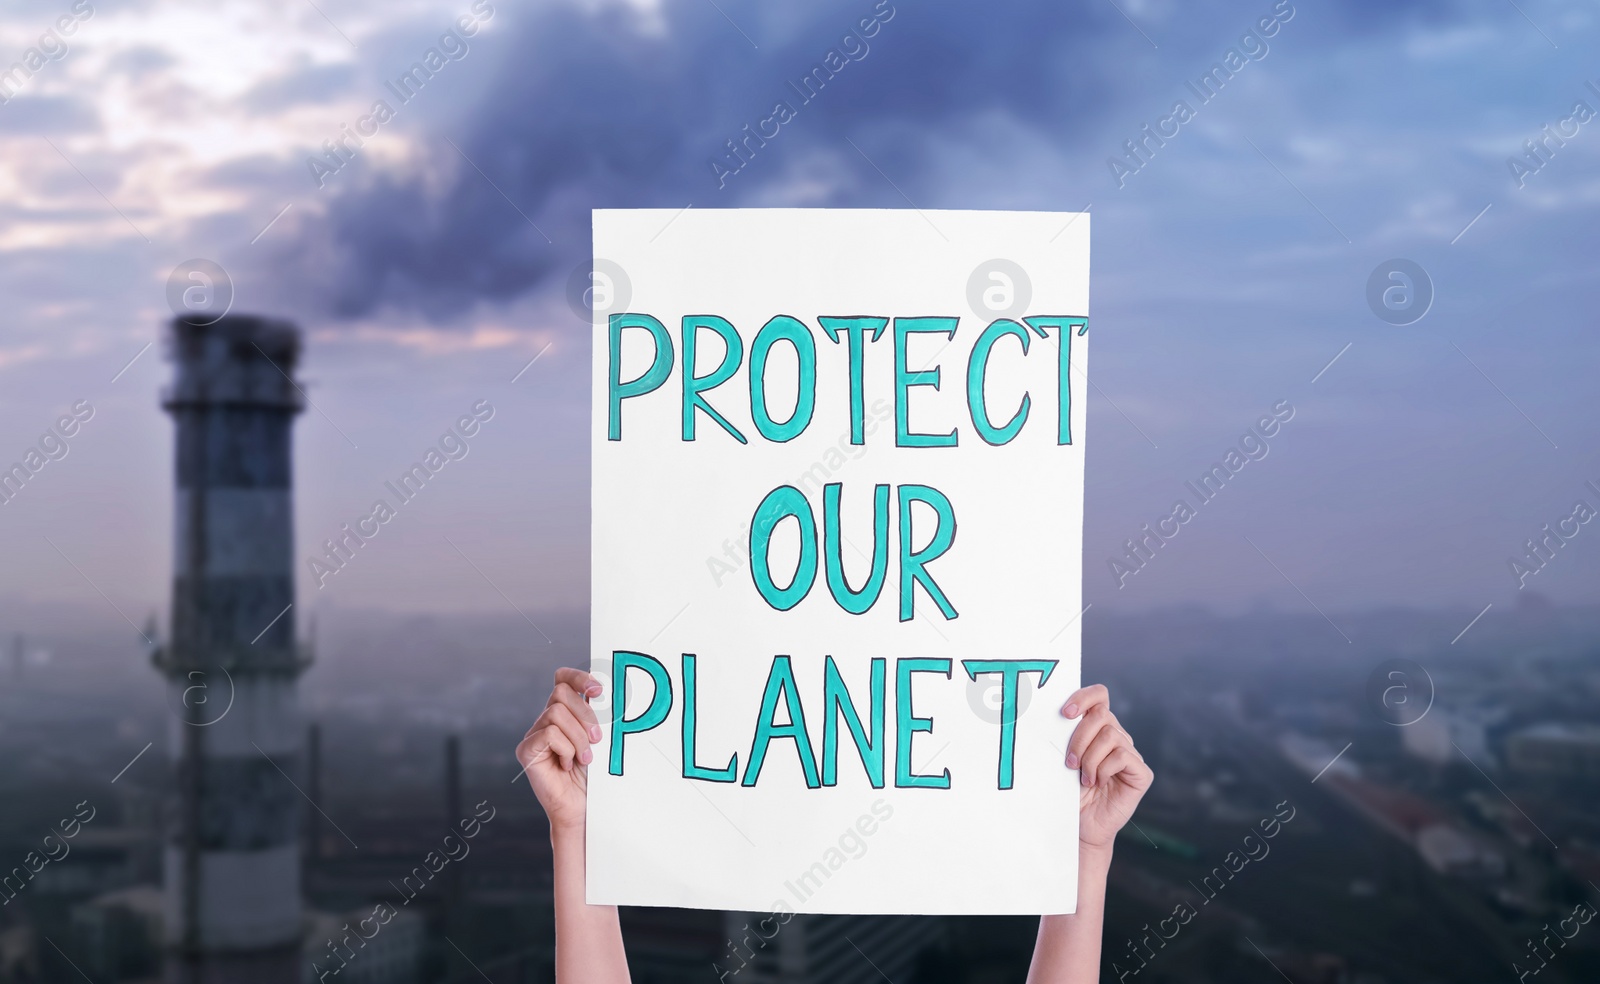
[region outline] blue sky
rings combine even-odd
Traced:
[[[1583,102],[1600,112],[1599,4],[1571,2],[1293,4],[1264,50],[1242,39],[1275,5],[1101,0],[1084,4],[901,2],[863,45],[841,39],[874,11],[873,3],[591,2],[294,2],[142,3],[57,5],[0,13],[0,67],[21,59],[61,14],[75,18],[64,48],[0,106],[0,288],[9,302],[0,335],[0,461],[19,459],[63,409],[86,398],[97,414],[0,514],[0,596],[38,602],[114,603],[133,614],[164,606],[170,554],[170,425],[157,406],[167,276],[180,261],[209,257],[232,274],[236,309],[292,317],[305,328],[311,400],[297,431],[301,596],[306,605],[451,610],[581,607],[588,592],[587,327],[566,304],[567,279],[588,258],[590,208],[795,206],[1046,209],[1094,214],[1093,357],[1085,560],[1087,600],[1129,609],[1195,601],[1224,608],[1511,604],[1518,588],[1506,562],[1582,498],[1600,507],[1595,388],[1600,119],[1580,126],[1520,188],[1506,162]],[[316,544],[353,520],[470,405],[486,398],[498,409],[471,449],[321,591],[304,574]],[[1120,589],[1107,564],[1275,403],[1297,411],[1270,445]],[[1368,275],[1392,257],[1421,264],[1436,296],[1421,321],[1391,326],[1367,307]],[[1586,525],[1527,585],[1558,601],[1591,601],[1600,582],[1600,525]],[[320,185],[306,161],[384,98],[396,112]],[[467,14],[475,32],[403,106],[387,87]],[[1181,100],[1194,117],[1120,184],[1107,162]],[[795,115],[733,175],[719,178],[711,162],[785,98]],[[1187,87],[1233,49],[1254,54],[1208,103]],[[789,85],[841,47],[848,63],[806,104]]]

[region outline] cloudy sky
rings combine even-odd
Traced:
[[[1128,609],[1188,602],[1334,612],[1375,605],[1509,606],[1519,593],[1507,561],[1582,498],[1600,508],[1595,385],[1600,122],[1580,122],[1573,104],[1600,111],[1600,6],[1590,2],[1419,3],[939,2],[566,2],[59,0],[0,12],[0,65],[40,66],[0,78],[0,291],[0,461],[19,460],[63,409],[86,399],[96,414],[0,513],[0,597],[26,603],[114,604],[136,618],[165,604],[170,567],[171,431],[156,394],[171,372],[160,343],[169,274],[190,258],[219,262],[234,283],[234,309],[296,318],[308,335],[303,371],[314,406],[297,423],[298,554],[304,605],[449,610],[582,607],[588,595],[587,325],[568,306],[568,278],[589,256],[589,209],[781,206],[1089,210],[1093,216],[1094,355],[1085,564],[1087,600]],[[497,408],[472,448],[320,591],[305,575],[305,560],[479,399]],[[1271,445],[1121,588],[1106,563],[1144,523],[1154,523],[1267,409],[1283,400],[1297,411]],[[1527,584],[1556,601],[1592,601],[1600,581],[1600,524],[1591,524]],[[1422,266],[1434,297],[1421,321],[1391,325],[1368,306],[1368,277],[1396,257]],[[712,162],[785,99],[796,115],[735,173],[719,175]],[[381,100],[394,112],[336,171],[309,165]],[[433,46],[453,57],[406,103],[387,87]],[[837,47],[854,57],[804,105],[790,86]],[[1190,84],[1231,56],[1238,72],[1204,102]],[[1519,179],[1507,165],[1549,126],[1558,135]],[[1148,125],[1173,134],[1132,162],[1123,150]],[[843,35],[876,13],[879,29],[862,44]],[[1275,15],[1272,37],[1241,39]],[[441,40],[466,16],[473,36]],[[71,36],[41,39],[64,17]]]

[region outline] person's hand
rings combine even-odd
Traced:
[[[602,686],[593,676],[581,670],[564,667],[556,671],[554,687],[545,709],[517,746],[516,755],[550,821],[552,833],[582,829],[585,823],[587,794],[587,767],[593,756],[590,745],[601,737],[598,719],[586,700],[602,694]]]
[[[1070,719],[1082,717],[1068,746],[1066,766],[1080,770],[1080,840],[1085,850],[1109,852],[1116,834],[1132,815],[1143,795],[1153,781],[1153,773],[1135,748],[1132,740],[1111,712],[1107,687],[1097,684],[1081,689],[1072,695],[1062,709],[1062,714]]]

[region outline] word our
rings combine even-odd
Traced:
[[[825,655],[822,676],[822,743],[820,757],[815,750],[790,655],[777,655],[772,660],[742,778],[737,750],[719,767],[702,766],[697,755],[696,655],[682,653],[681,759],[683,779],[756,786],[774,740],[792,739],[808,789],[837,786],[841,722],[848,731],[871,787],[882,790],[886,784],[886,658],[871,659],[867,724],[833,657]],[[619,649],[612,653],[613,692],[608,773],[624,775],[626,737],[654,730],[665,722],[675,702],[671,680],[665,665],[647,654]],[[911,750],[915,734],[934,731],[934,718],[916,716],[912,696],[913,676],[934,673],[953,680],[953,664],[949,658],[900,658],[894,662],[894,788],[951,789],[951,772],[946,767],[939,775],[914,773]],[[1037,675],[1039,688],[1045,684],[1059,661],[1018,659],[962,659],[961,667],[972,681],[983,675],[1000,675],[1001,691],[996,788],[1005,790],[1015,785],[1015,745],[1019,682],[1024,674]],[[634,718],[624,717],[633,672],[647,676],[653,688],[648,705]],[[780,705],[788,721],[777,721]]]
[[[1197,498],[1192,507],[1186,497],[1175,501],[1169,515],[1157,520],[1154,529],[1147,523],[1141,527],[1138,535],[1125,541],[1123,558],[1111,557],[1106,561],[1119,589],[1125,586],[1128,578],[1144,570],[1155,557],[1155,551],[1177,536],[1183,527],[1197,515],[1199,507],[1213,500],[1233,476],[1241,472],[1249,462],[1263,459],[1271,452],[1267,439],[1274,437],[1285,423],[1293,418],[1295,410],[1286,399],[1272,405],[1270,413],[1261,417],[1241,438],[1238,448],[1229,448],[1220,462],[1216,462],[1195,481],[1187,481],[1184,487]]]
[[[776,611],[789,611],[808,596],[816,580],[819,554],[817,524],[809,499],[796,487],[784,485],[770,492],[757,508],[750,529],[749,564],[752,578],[763,600]],[[959,615],[926,566],[949,550],[955,540],[956,522],[953,506],[947,496],[928,485],[910,484],[896,487],[899,555],[899,622],[910,622],[915,616],[915,587],[922,586],[947,621]],[[840,608],[856,616],[868,612],[881,596],[888,566],[890,485],[874,485],[874,541],[871,570],[861,589],[851,589],[844,573],[840,499],[843,483],[825,485],[821,551],[830,595]],[[800,527],[799,560],[788,586],[779,587],[772,576],[769,545],[775,530],[786,519],[795,519]],[[915,549],[914,507],[919,504],[931,508],[936,523],[925,546]]]
[[[71,450],[67,440],[77,436],[82,424],[93,417],[95,410],[85,398],[72,405],[69,414],[62,415],[41,437],[35,446],[29,448],[23,453],[21,462],[16,462],[8,469],[0,470],[0,504],[7,504],[20,493],[22,487],[45,467],[48,462],[64,459]]]
[[[340,525],[340,534],[323,541],[324,556],[307,558],[311,574],[320,589],[324,587],[328,577],[344,570],[356,554],[351,545],[358,549],[377,536],[381,529],[398,515],[398,507],[415,499],[429,480],[441,472],[449,462],[464,459],[470,451],[468,440],[478,434],[482,424],[493,418],[496,409],[486,400],[478,400],[467,414],[463,414],[440,438],[437,445],[426,448],[420,462],[415,462],[394,481],[385,481],[384,485],[396,498],[394,505],[385,497],[376,499],[367,514],[356,521],[353,530],[348,522]]]

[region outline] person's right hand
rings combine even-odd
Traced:
[[[565,666],[556,671],[554,688],[543,712],[518,745],[516,755],[550,821],[552,831],[581,829],[585,824],[587,792],[587,767],[593,756],[589,745],[602,737],[598,719],[586,700],[602,693],[602,685],[587,672]]]

